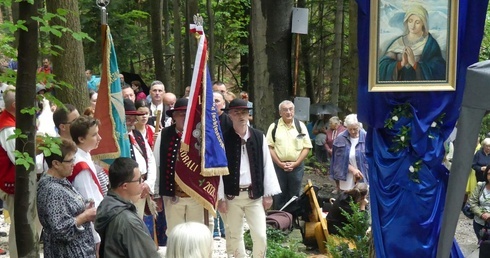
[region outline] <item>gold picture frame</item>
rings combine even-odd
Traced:
[[[369,92],[387,92],[440,91],[454,91],[456,87],[457,44],[458,24],[458,0],[415,1],[383,0],[371,0],[369,72]]]

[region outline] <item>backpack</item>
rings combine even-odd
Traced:
[[[299,120],[295,118],[293,118],[295,126],[299,134],[302,134],[302,128],[301,128]],[[275,136],[278,125],[279,118],[275,121],[275,125],[272,131],[272,138],[275,143]]]

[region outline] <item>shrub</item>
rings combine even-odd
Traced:
[[[342,211],[342,214],[346,217],[350,224],[346,224],[341,228],[336,227],[339,230],[340,236],[351,241],[355,244],[356,248],[354,249],[350,249],[347,243],[344,242],[340,243],[336,242],[331,238],[327,238],[326,247],[328,251],[333,258],[359,258],[368,257],[369,249],[369,238],[366,234],[367,229],[369,228],[369,224],[368,217],[366,212],[361,211],[358,204],[354,202],[351,202],[350,205],[353,211],[354,211],[352,215],[348,214],[346,211]]]
[[[290,240],[287,235],[287,234],[280,230],[275,229],[268,226],[266,231],[267,237],[267,250],[266,257],[271,258],[306,258],[306,254],[299,252],[298,249],[299,242]],[[247,230],[244,235],[245,246],[247,250],[252,250],[252,241],[249,230]]]

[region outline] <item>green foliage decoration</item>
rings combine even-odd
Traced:
[[[360,210],[359,204],[350,201],[350,206],[353,211],[353,215],[351,215],[343,209],[342,214],[347,218],[348,224],[344,224],[342,228],[337,227],[338,230],[341,237],[350,241],[355,245],[355,249],[350,249],[347,243],[342,241],[340,243],[335,241],[332,237],[328,238],[325,246],[332,258],[367,258],[369,251],[369,238],[366,233],[369,227],[369,222],[367,213]]]
[[[266,230],[267,238],[267,250],[266,257],[275,258],[306,258],[306,254],[299,252],[298,249],[299,242],[290,240],[285,232],[273,228],[268,226]],[[253,245],[249,229],[244,234],[245,249],[252,250]]]
[[[86,33],[82,32],[75,32],[65,26],[57,25],[50,25],[49,22],[55,18],[60,20],[66,22],[65,16],[69,14],[69,11],[64,9],[57,9],[56,13],[49,13],[43,7],[39,11],[39,16],[30,17],[39,23],[40,36],[43,43],[39,46],[41,55],[58,55],[60,50],[64,50],[59,46],[49,44],[49,33],[61,38],[65,32],[72,36],[77,40],[95,41]],[[17,53],[13,45],[15,39],[13,33],[19,30],[28,31],[24,20],[19,20],[15,23],[10,22],[7,18],[0,25],[0,58],[3,63],[8,60],[17,58]],[[37,135],[42,145],[38,147],[38,151],[41,151],[45,156],[49,156],[53,153],[61,155],[59,145],[62,142],[57,138],[46,135]],[[38,73],[36,76],[36,82],[44,81],[47,89],[66,87],[73,89],[73,86],[65,82],[56,80],[53,74]],[[16,165],[23,165],[27,170],[35,165],[34,158],[29,156],[29,152],[16,150],[14,152],[16,160]],[[0,75],[0,82],[12,85],[16,84],[17,72],[10,69],[6,69]],[[24,150],[27,143],[28,136],[19,129],[15,129],[14,134],[8,137],[8,140],[22,139],[25,143],[21,149]],[[33,101],[33,107],[25,108],[19,111],[23,114],[27,114],[34,116],[40,109],[35,105],[36,101]],[[60,107],[64,105],[51,94],[47,93],[43,97]],[[0,6],[10,6],[13,2],[9,0],[0,0]],[[42,101],[42,96],[37,94],[36,99],[38,102]],[[33,4],[33,0],[27,1]]]

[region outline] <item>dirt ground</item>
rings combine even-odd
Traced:
[[[456,230],[455,237],[465,257],[467,257],[474,252],[477,248],[477,239],[473,231],[472,221],[464,216],[461,212]],[[335,197],[331,193],[335,188],[335,183],[329,177],[326,173],[312,167],[312,164],[307,164],[307,168],[305,170],[305,174],[303,180],[304,186],[309,178],[312,181],[313,185],[320,187],[319,193],[317,195],[321,198]],[[310,256],[307,257],[319,257],[317,256],[313,256],[318,254],[318,250],[308,250],[304,251]]]

